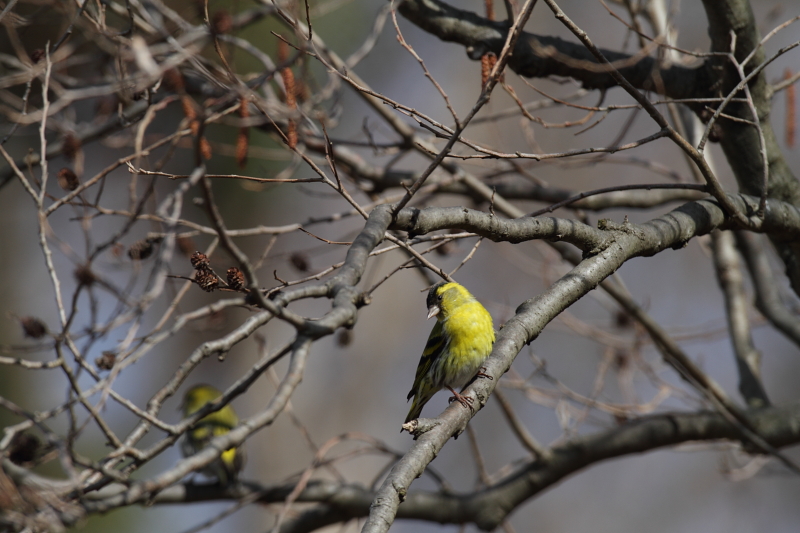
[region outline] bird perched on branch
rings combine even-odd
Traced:
[[[217,411],[209,414],[198,421],[196,425],[187,432],[181,444],[181,450],[184,457],[194,455],[207,445],[215,437],[226,434],[238,424],[238,418],[231,405],[226,405]],[[226,450],[216,459],[204,468],[201,473],[210,477],[215,477],[222,485],[227,486],[234,482],[244,463],[245,457],[243,449],[233,447]],[[182,408],[184,418],[188,418],[209,403],[217,399],[222,395],[220,391],[210,385],[202,384],[193,387],[187,391],[183,399]]]
[[[495,337],[491,314],[461,285],[454,282],[440,282],[432,287],[427,295],[428,319],[436,317],[437,321],[430,334],[417,368],[413,386],[407,397],[414,400],[405,422],[418,418],[424,405],[442,388],[446,388],[454,394],[450,401],[456,400],[472,410],[471,400],[453,390],[458,387],[464,387],[478,372],[486,358],[491,352]]]

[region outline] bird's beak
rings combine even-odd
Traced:
[[[439,314],[441,310],[440,306],[436,304],[432,304],[428,309],[427,319],[429,319]]]

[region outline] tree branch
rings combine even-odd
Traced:
[[[759,407],[769,405],[769,400],[761,382],[760,373],[761,354],[755,349],[751,333],[740,262],[734,243],[734,237],[731,232],[713,231],[711,235],[714,260],[718,281],[724,294],[729,333],[733,347],[739,375],[739,390],[748,405],[752,407]]]
[[[557,37],[543,36],[522,32],[508,66],[515,72],[524,77],[564,76],[574,78],[590,89],[603,89],[617,86],[617,82],[583,45],[566,41]],[[459,9],[438,0],[405,0],[398,5],[398,11],[417,26],[445,41],[458,43],[466,47],[468,56],[475,61],[489,51],[499,56],[509,24],[504,21],[491,21],[472,12]],[[700,91],[706,91],[711,84],[704,66],[689,68],[677,65],[661,68],[657,59],[644,55],[633,56],[604,49],[602,54],[616,65],[624,77],[639,89],[658,92],[676,99],[697,98]]]
[[[509,368],[522,347],[536,339],[546,325],[562,311],[596,287],[630,258],[643,255],[648,256],[672,247],[681,247],[691,238],[731,222],[715,202],[706,200],[687,204],[664,216],[640,225],[626,223],[619,225],[606,220],[605,227],[614,236],[539,295],[526,301],[517,308],[515,316],[506,322],[498,335],[493,351],[485,363],[486,371],[494,380],[478,380],[468,387],[464,394],[474,399],[475,412],[452,405],[437,419],[424,424],[425,433],[416,432],[417,442],[392,469],[376,495],[363,533],[378,533],[388,530],[411,484],[434,458],[450,438],[461,433],[472,416],[484,406],[500,378]],[[406,210],[398,214],[396,228],[418,233],[423,228],[430,231],[434,228],[433,221],[454,217],[442,226],[454,225],[460,229],[483,230],[488,238],[506,233],[494,232],[495,218],[485,214],[481,228],[470,226],[469,211],[463,208],[428,208],[411,213]],[[738,196],[729,198],[742,213],[755,213],[759,200],[751,197]],[[773,208],[768,208],[764,221],[767,225],[780,224],[784,217],[778,216]],[[792,216],[795,225],[800,224],[800,210],[782,205]],[[740,416],[742,411],[730,412],[729,405],[716,394],[715,398],[724,404],[727,415]],[[751,214],[753,223],[759,219]]]
[[[532,460],[493,485],[472,493],[459,494],[421,491],[408,493],[398,509],[396,518],[422,520],[447,524],[475,524],[483,530],[492,530],[525,501],[583,469],[609,459],[647,452],[687,442],[740,442],[740,434],[723,416],[715,412],[704,411],[696,413],[667,413],[643,417],[603,431],[576,438],[552,448],[552,453],[546,461]],[[313,479],[298,496],[296,502],[322,504],[283,524],[282,533],[296,533],[312,531],[328,525],[366,516],[376,493],[361,485]],[[149,504],[195,503],[209,501],[252,499],[263,504],[282,503],[295,487],[295,483],[267,486],[244,481],[240,486],[226,488],[216,484],[197,485],[189,483],[169,487],[154,496]],[[800,443],[800,403],[793,403],[785,406],[746,410],[749,421],[772,446],[780,448]],[[87,494],[82,505],[87,513],[98,513],[126,505],[123,485],[112,485],[97,493]],[[43,487],[42,478],[5,461],[3,467],[18,485]]]
[[[756,307],[775,327],[798,346],[800,346],[800,321],[783,302],[776,286],[776,281],[764,250],[759,242],[759,238],[747,232],[737,230],[736,234],[737,244],[747,264],[756,293]]]

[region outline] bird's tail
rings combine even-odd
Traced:
[[[405,424],[419,417],[425,404],[429,401],[435,392],[430,393],[426,393],[426,391],[419,391],[415,396],[408,414],[405,420]]]

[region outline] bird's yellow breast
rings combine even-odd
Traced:
[[[444,321],[443,326],[446,337],[450,340],[446,349],[447,355],[443,362],[446,367],[442,369],[445,384],[452,386],[461,386],[463,381],[468,379],[474,375],[490,352],[495,338],[491,315],[486,310],[480,303],[474,301],[461,306]]]
[[[462,306],[445,321],[443,326],[450,339],[450,350],[461,352],[476,351],[484,354],[490,352],[494,338],[494,333],[491,315],[477,301]]]

